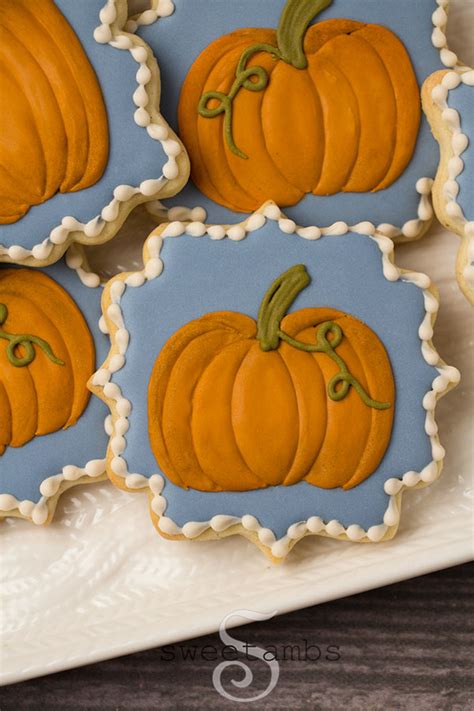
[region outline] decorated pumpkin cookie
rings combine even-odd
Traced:
[[[105,352],[106,338],[99,330],[101,288],[96,277],[83,273],[80,254],[72,251],[67,254],[71,269],[63,261],[44,269],[0,265],[0,517],[15,516],[26,518],[38,524],[48,523],[52,518],[57,500],[62,492],[72,486],[99,480],[104,477],[105,465],[106,434],[104,426],[106,411],[103,405],[91,397],[86,384]]]
[[[164,204],[173,208],[170,219],[194,218],[189,209],[200,207],[211,221],[230,222],[240,219],[238,213],[252,213],[268,198],[276,202],[294,221],[328,226],[340,219],[351,225],[368,220],[387,236],[408,239],[419,237],[430,224],[433,215],[429,196],[438,161],[428,126],[421,114],[420,87],[426,76],[445,63],[450,66],[458,60],[446,47],[447,0],[376,2],[372,0],[235,0],[173,0],[174,10],[152,25],[153,11],[139,17],[133,25],[157,53],[163,77],[162,111],[181,137],[190,156],[192,181],[179,196]],[[148,206],[158,217],[166,214],[161,203]],[[162,3],[153,3],[156,13]]]
[[[113,422],[107,458],[108,477],[121,489],[148,492],[152,519],[160,535],[175,539],[211,539],[240,533],[254,542],[274,560],[282,560],[299,539],[313,533],[351,541],[382,541],[394,536],[398,526],[402,491],[433,482],[440,474],[444,451],[439,442],[434,416],[437,399],[457,383],[460,373],[442,362],[431,342],[438,305],[436,293],[427,276],[398,269],[393,262],[393,243],[365,221],[350,229],[342,220],[330,229],[299,227],[269,202],[241,224],[230,226],[175,222],[159,226],[145,243],[143,271],[119,275],[107,285],[102,304],[112,344],[108,358],[90,381],[91,389],[109,405]]]
[[[423,105],[434,135],[440,145],[440,164],[433,189],[433,201],[437,216],[444,225],[461,237],[462,243],[458,255],[456,273],[459,284],[467,299],[474,305],[474,145],[474,70],[466,70],[461,72],[447,71],[440,71],[428,78],[423,87]]]
[[[186,182],[189,170],[188,160],[181,144],[159,113],[160,78],[157,64],[149,48],[138,38],[124,31],[128,15],[127,0],[87,0],[79,3],[68,0],[0,0],[0,136],[0,261],[39,266],[52,263],[61,257],[71,242],[100,243],[112,238],[133,207],[142,202],[175,194]]]

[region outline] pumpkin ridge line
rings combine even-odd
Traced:
[[[312,80],[311,74],[308,72],[307,80],[317,108],[317,113],[319,113],[321,120],[324,138],[322,145],[322,153],[320,159],[319,169],[318,174],[314,181],[314,185],[317,186],[321,178],[327,148],[326,131],[323,108],[320,94],[316,85]],[[310,194],[315,189],[311,186],[307,193]]]
[[[398,120],[399,116],[399,108],[395,86],[390,72],[382,56],[375,46],[373,46],[373,50],[380,58],[385,67],[391,86],[394,98],[395,108],[395,126],[392,156],[386,172],[375,188],[372,189],[371,193],[378,192],[381,188],[378,186],[382,186],[392,168],[395,160],[397,147],[399,139],[399,124]],[[405,46],[401,43],[405,51],[406,50]],[[419,134],[419,127],[418,132]]]
[[[187,349],[198,340],[213,331],[209,330],[199,334],[187,342],[185,346],[181,349],[179,354],[173,364],[169,377],[167,378],[166,387],[162,399],[163,406],[161,412],[161,419],[163,423],[164,404],[169,391],[171,379],[171,375],[179,361]],[[167,452],[170,463],[173,467],[172,474],[176,475],[182,481],[182,486],[186,489],[190,488],[183,477],[181,471],[181,467],[176,466],[175,458],[170,453],[164,427],[161,427],[162,436],[162,440]],[[215,488],[216,482],[204,472],[196,454],[195,458],[199,467],[200,472],[204,479],[210,481]],[[191,410],[190,423],[192,423],[193,407],[193,402],[194,394],[200,379],[199,377],[190,394],[190,400]],[[195,451],[192,427],[189,427],[193,447],[193,451]],[[213,354],[211,361],[215,358],[217,354]],[[169,481],[173,481],[171,477]],[[169,475],[165,472],[168,477]]]
[[[380,411],[381,410],[371,407],[370,409],[370,419],[367,428],[363,445],[360,449],[359,462],[355,471],[349,480],[342,484],[341,487],[345,492],[356,485],[351,483],[354,479],[360,468],[360,460],[366,455],[367,445],[371,437],[375,419]],[[365,385],[363,386],[366,392],[369,392],[369,380],[367,376],[367,372],[363,358],[360,357],[356,347],[358,343],[357,339],[351,340],[347,338],[346,346],[351,350],[351,360],[355,359],[363,374],[365,381]],[[366,477],[360,477],[357,483],[361,483],[376,470],[372,469],[368,473]],[[369,327],[365,323],[361,321],[368,329]],[[380,460],[377,467],[380,465]]]
[[[22,42],[24,48],[30,55],[45,79],[50,88],[50,97],[54,104],[57,115],[58,116],[62,126],[64,139],[67,147],[67,134],[64,116],[58,101],[55,91],[48,74],[46,74],[39,64],[35,56],[30,51]],[[46,151],[40,135],[39,138],[39,142],[42,148],[44,160],[45,170],[46,188],[48,187],[48,168],[49,168]],[[58,190],[57,186],[52,185],[49,190],[45,190],[45,191],[42,197],[43,200],[50,199]],[[67,163],[67,158],[61,159],[61,181],[60,185],[64,179]],[[51,35],[47,32],[49,41],[52,41]],[[19,37],[16,38],[21,41]]]
[[[394,123],[395,129],[393,133],[393,138],[392,142],[391,153],[387,162],[387,167],[382,177],[371,191],[373,193],[378,192],[380,183],[382,184],[389,172],[394,161],[398,135],[398,109],[397,98],[393,81],[387,66],[382,56],[375,46],[369,42],[366,38],[360,35],[360,29],[356,32],[359,34],[358,39],[368,45],[372,51],[379,59],[384,69],[384,71],[391,89],[395,111],[395,119]]]
[[[275,161],[272,152],[269,148],[265,131],[263,127],[263,111],[267,94],[264,94],[260,103],[259,112],[260,110],[260,117],[259,126],[262,126],[261,133],[262,141],[264,145],[269,161],[273,167],[275,173],[282,177],[282,181],[286,182],[302,195],[298,199],[298,201],[304,197],[305,191],[300,189],[301,187],[293,183],[282,171]],[[272,67],[270,71],[269,81],[271,79],[273,72],[276,67]]]
[[[289,185],[301,194],[294,198],[297,203],[305,194],[297,186],[293,186],[286,176],[281,171],[274,161],[272,154],[268,147],[262,120],[262,113],[265,100],[267,94],[263,93],[258,97],[259,103],[259,121],[257,121],[258,131],[259,138],[265,149],[265,158],[274,171],[275,176],[280,183],[279,190]],[[260,185],[260,181],[257,176],[257,180],[252,179],[251,183],[248,187],[244,187],[239,180],[238,174],[233,168],[226,154],[225,148],[224,155],[231,174],[233,178],[237,183],[252,205],[251,211],[255,209],[256,201],[259,204],[269,199],[269,195]],[[270,79],[276,66],[274,65],[267,70]],[[272,198],[277,197],[273,194]],[[227,145],[224,140],[224,145]]]
[[[302,480],[310,484],[309,478],[313,471],[317,471],[318,467],[318,462],[324,450],[325,444],[328,437],[330,428],[329,426],[329,421],[328,404],[326,399],[325,417],[325,421],[324,434],[322,440],[320,444],[319,450],[309,469],[305,474]],[[323,371],[320,369],[322,374],[323,382],[326,390],[326,379]],[[316,358],[317,354],[312,352],[312,356],[316,362],[317,367],[320,367],[318,363]]]
[[[375,419],[378,415],[378,411],[372,408],[371,415],[371,423],[363,452],[363,456],[359,462],[358,467],[351,478],[343,487],[346,490],[352,488],[365,480],[364,471],[360,465],[367,452],[367,445],[373,437],[373,428]],[[356,348],[357,340],[354,344],[350,344],[355,353],[355,357],[360,361],[361,368],[364,373],[368,389],[369,385],[369,380],[366,367],[363,358],[359,357]],[[378,345],[379,345],[384,356],[386,356],[390,365],[390,370],[392,378],[392,382],[394,382],[393,372],[390,359],[384,344],[380,340]],[[395,409],[396,399],[396,391],[394,386],[393,402],[391,406]],[[378,466],[380,465],[386,453],[387,449],[382,455],[379,460]],[[370,332],[370,326],[364,322],[362,322]],[[393,427],[393,418],[390,433],[391,434]],[[367,463],[365,466],[365,471],[367,468]]]
[[[12,174],[11,169],[7,166],[1,163],[0,168],[8,177],[10,181],[15,182],[21,189],[23,194],[28,192],[34,199],[40,202],[43,196],[33,189],[27,180],[23,181],[20,177]],[[28,203],[24,201],[20,203],[13,196],[10,200],[14,206],[21,207],[24,205],[29,209]],[[21,93],[28,102],[28,99],[21,89]],[[35,124],[34,129],[38,139],[37,128]],[[33,205],[39,204],[38,202],[34,202]],[[22,215],[27,213],[22,212]]]
[[[66,331],[61,331],[59,327],[54,321],[50,312],[45,310],[44,317],[51,326],[61,342],[67,357],[65,365],[70,367],[72,378],[72,389],[69,415],[62,428],[66,429],[75,424],[82,415],[90,399],[90,395],[84,382],[79,379],[79,374],[74,366],[74,347],[70,348]],[[55,293],[56,297],[63,307],[69,319],[74,320],[76,328],[76,335],[80,330],[85,339],[83,349],[82,357],[84,364],[86,356],[93,355],[93,360],[87,374],[87,379],[96,366],[95,361],[95,345],[91,335],[89,326],[82,311],[72,296],[52,277],[48,277],[47,290]],[[37,294],[45,292],[45,283],[36,284]],[[82,391],[82,398],[77,396]],[[17,270],[15,274],[20,275]]]
[[[238,337],[240,334],[235,332],[237,337],[225,344],[224,348],[217,351],[201,373],[199,378],[191,394],[191,408],[190,431],[193,450],[197,461],[201,471],[208,480],[212,482],[213,486],[212,491],[221,491],[225,489],[213,478],[203,466],[198,455],[198,450],[195,444],[195,437],[193,427],[192,428],[195,393],[202,379],[206,373],[212,366],[217,358],[221,357],[224,352],[233,346],[243,343],[247,343],[247,350],[243,353],[241,362],[237,368],[236,375],[238,374],[241,366],[253,344],[253,339]],[[266,487],[267,483],[256,474],[248,464],[237,442],[232,422],[232,413],[231,409],[232,395],[231,393],[229,420],[230,428],[235,444],[237,452],[241,459],[243,465],[259,484],[256,488]],[[194,488],[190,487],[187,484],[187,488]]]
[[[199,159],[199,167],[201,171],[205,173],[205,181],[211,185],[214,192],[220,196],[223,205],[234,211],[239,212],[238,206],[229,201],[216,184],[211,175],[203,158],[204,153],[201,144],[201,139],[198,122],[195,129],[195,135]],[[219,59],[205,74],[204,79],[200,78],[200,87],[201,95],[213,72],[225,61],[228,56],[236,51],[236,47],[233,43],[223,54],[219,55]],[[225,161],[230,174],[233,176],[227,157],[225,150],[220,150],[220,154],[223,161]],[[235,177],[236,182],[246,199],[249,197]],[[193,175],[194,171],[193,165],[196,161],[191,161],[191,176],[195,183],[198,184]],[[200,66],[199,64],[207,49],[200,56],[196,61],[195,65]],[[245,47],[245,42],[243,37],[241,41],[239,36],[239,45],[242,44],[242,51]],[[218,86],[218,92],[226,83],[225,78]],[[226,35],[225,39],[232,37],[238,33],[233,31],[230,35]],[[222,138],[223,126],[222,131],[218,131],[219,143]],[[216,201],[212,195],[208,195],[212,200]],[[181,97],[179,103],[179,109],[181,106]],[[189,81],[189,77],[187,77],[185,83]],[[227,144],[223,141],[223,148]],[[182,94],[184,90],[184,84],[181,93]],[[180,132],[183,133],[183,128]]]
[[[237,450],[247,468],[253,475],[257,481],[261,482],[261,488],[267,488],[270,486],[267,481],[260,476],[248,463],[239,444],[233,423],[232,409],[232,405],[234,398],[235,389],[238,375],[245,361],[255,344],[252,344],[248,351],[244,355],[237,371],[234,379],[230,401],[231,423],[231,427],[232,435],[236,444]]]
[[[2,397],[8,411],[7,418],[4,422],[8,423],[9,430],[2,432],[7,436],[0,439],[0,456],[4,453],[8,445],[8,442],[11,441],[12,431],[12,408],[7,389],[4,384],[0,376],[0,404],[2,401]]]
[[[11,28],[9,28],[9,32],[13,35],[15,39],[21,46],[23,51],[26,51],[31,56],[33,61],[37,64],[36,60],[29,50]],[[42,140],[35,122],[33,127],[37,140],[37,144],[41,145],[41,150],[43,158],[46,156]],[[41,194],[36,197],[41,202],[47,195],[47,178],[46,165],[45,167],[44,183]],[[25,92],[22,86],[17,87],[17,91],[20,91],[31,108],[32,104],[29,98],[25,93]],[[2,165],[2,167],[10,176],[11,174],[7,166]],[[17,176],[12,176],[12,180],[15,180],[18,184],[18,180]],[[27,190],[31,189],[31,185],[27,184],[26,189]],[[34,205],[39,203],[37,202],[32,204]]]
[[[282,483],[286,486],[291,485],[286,483],[289,475],[295,466],[296,459],[299,452],[299,448],[301,438],[302,420],[300,404],[294,379],[290,369],[283,355],[279,348],[277,352],[286,370],[292,386],[294,393],[298,418],[298,436],[295,445],[291,463],[284,478]],[[304,475],[297,480],[304,479]]]
[[[189,429],[191,440],[192,448],[201,473],[205,479],[211,482],[213,488],[209,489],[211,491],[222,491],[222,487],[218,483],[203,467],[198,454],[198,449],[196,446],[196,437],[193,426],[196,391],[203,377],[206,372],[220,355],[223,352],[232,344],[238,342],[238,339],[226,344],[222,350],[217,350],[201,372],[190,394],[190,403],[191,413],[189,421]],[[186,484],[186,489],[194,488]]]
[[[74,63],[70,63],[70,54],[63,51],[56,41],[50,27],[44,24],[41,17],[37,17],[26,7],[27,12],[40,24],[49,41],[54,47],[55,54],[63,59],[61,63],[62,69],[66,66],[72,80],[72,86],[81,99],[82,127],[86,132],[87,139],[81,141],[80,152],[83,163],[80,170],[76,167],[80,174],[75,182],[71,183],[71,178],[67,179],[70,168],[69,164],[73,157],[68,152],[63,180],[58,191],[62,194],[69,192],[76,192],[90,186],[90,181],[97,182],[98,177],[89,176],[91,156],[90,123],[90,114],[87,103],[84,99],[84,93],[74,71]],[[87,53],[65,15],[58,8],[61,24],[65,24],[65,30],[72,45],[79,43],[80,49],[91,67],[90,60]],[[67,143],[69,147],[69,139],[66,124],[64,124]],[[63,112],[57,101],[61,116],[64,122]],[[100,92],[101,99],[104,103],[104,95]],[[96,82],[98,81],[95,71],[93,71]],[[67,187],[62,186],[66,179]],[[91,93],[94,93],[94,87],[91,87]],[[88,146],[83,146],[85,141]]]
[[[332,63],[344,78],[347,86],[354,100],[354,103],[357,108],[357,115],[355,116],[357,127],[356,147],[356,151],[351,164],[347,170],[344,182],[340,189],[342,193],[352,176],[361,154],[362,119],[360,101],[356,91],[355,91],[349,78],[342,69],[333,61]]]
[[[253,208],[253,204],[254,196],[247,191],[240,181],[238,176],[234,170],[227,154],[227,143],[224,131],[224,124],[222,130],[219,134],[219,141],[222,141],[222,145],[221,158],[225,163],[228,171],[233,180],[237,184],[242,195],[245,196],[245,200],[249,200],[252,204],[252,210]],[[236,205],[224,196],[224,199],[227,205],[233,210],[239,211],[239,206]],[[209,176],[209,181],[213,186],[218,194],[222,194],[215,186],[215,184],[211,177],[211,173],[207,173]],[[223,55],[223,59],[234,51],[233,48]],[[206,83],[209,79],[211,72],[208,76],[207,74]],[[225,85],[225,79],[219,86]],[[203,154],[201,150],[201,158]]]
[[[47,36],[48,40],[54,48],[55,55],[63,58],[62,67],[62,71],[65,71],[69,76],[68,78],[71,83],[71,86],[75,87],[83,98],[78,89],[77,82],[71,69],[68,59],[61,50],[54,37],[51,33],[49,27],[42,22],[42,17],[31,12],[31,10],[23,5],[21,9],[30,17],[32,21],[40,25],[42,33]],[[68,177],[69,167],[71,156],[68,151],[63,177],[61,182],[55,191],[63,194],[66,192],[73,192],[71,188],[64,189],[63,184]],[[69,148],[70,142],[66,125],[64,124],[66,141]],[[84,116],[82,122],[87,129],[87,112],[83,111]],[[59,110],[64,123],[64,115],[58,103]],[[67,24],[69,23],[59,9],[57,8]],[[48,81],[51,84],[49,77],[45,74]],[[83,109],[83,106],[75,109],[77,110]]]
[[[354,98],[358,110],[357,119],[357,144],[356,142],[357,150],[353,162],[346,174],[346,177],[344,183],[340,188],[340,192],[355,192],[354,190],[350,191],[346,190],[347,185],[353,177],[353,174],[359,161],[361,154],[361,147],[362,126],[363,124],[361,114],[361,105],[360,98],[354,90],[350,79],[339,65],[332,60],[332,63],[337,69],[346,81]],[[347,34],[347,36],[353,37],[360,29]],[[371,50],[372,46],[366,42]],[[359,41],[362,38],[356,37]]]
[[[13,36],[20,45],[32,56],[28,49],[25,45],[22,40],[15,32],[13,27],[9,25],[8,30]],[[35,132],[36,138],[38,139],[37,143],[41,144],[41,149],[44,158],[44,147],[35,122],[33,127]],[[45,184],[43,185],[43,189],[38,197],[40,203],[44,198],[45,190],[47,184],[46,179],[46,172],[45,174]],[[31,106],[31,103],[29,99],[26,95],[22,87],[17,87],[17,91],[21,92],[29,106]],[[8,169],[4,166],[1,166],[9,173]],[[28,185],[25,190],[32,189]],[[36,202],[32,205],[37,205],[40,204]],[[35,58],[33,57],[34,61],[37,63]],[[16,176],[15,175],[15,179],[18,183]],[[49,79],[47,76],[48,82],[49,84]]]
[[[30,441],[36,434],[38,426],[38,420],[39,406],[37,390],[36,390],[33,377],[29,369],[22,369],[22,375],[28,383],[28,389],[33,395],[28,402],[29,409],[31,411],[31,424],[34,431],[30,437],[28,433],[28,439],[25,441]],[[15,413],[11,405],[11,401],[9,397],[12,418],[11,423],[11,439],[8,445],[14,448],[22,446],[25,443],[21,433],[16,432],[17,428]]]
[[[356,142],[357,149],[351,164],[347,167],[344,181],[344,185],[348,181],[359,156],[360,148],[361,123],[359,102],[348,78],[339,66],[329,57],[324,57],[326,63],[329,64],[333,71],[338,77],[343,80],[350,93],[353,98],[353,102],[357,108],[357,115],[354,115],[354,120],[356,124],[357,139]],[[324,146],[324,151],[322,159],[320,175],[316,186],[312,191],[314,195],[319,195],[321,181],[327,169],[328,155],[326,117],[322,110],[323,124],[325,137]],[[331,40],[324,45],[328,45]],[[331,160],[329,155],[329,162]],[[326,192],[325,195],[330,194]],[[316,92],[317,87],[315,86]]]
[[[217,187],[209,171],[203,158],[203,152],[201,144],[201,139],[199,129],[199,122],[195,128],[195,135],[196,147],[199,158],[200,171],[204,173],[206,182],[210,183],[214,192],[221,198],[222,204],[224,204],[231,209],[235,207],[229,204],[226,198]],[[215,68],[214,64],[210,71],[206,74],[202,84],[204,88],[212,72]],[[191,179],[197,184],[195,177],[194,161],[191,161]],[[224,58],[233,51],[230,49],[222,56]],[[224,152],[221,151],[223,160],[227,160]],[[182,106],[180,101],[179,108]]]

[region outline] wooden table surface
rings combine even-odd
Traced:
[[[6,687],[0,690],[0,711],[127,710],[241,709],[246,706],[261,709],[399,710],[464,711],[474,708],[473,641],[474,615],[473,575],[474,565],[466,564],[430,575],[289,614],[265,622],[230,630],[233,637],[277,655],[280,671],[278,684],[268,696],[257,702],[245,705],[222,698],[212,686],[213,671],[222,659],[223,644],[216,634],[177,645],[157,649]],[[266,689],[270,678],[268,664],[250,657],[247,664],[254,674],[254,683],[247,689],[237,689],[230,681],[243,678],[243,670],[227,668],[222,677],[223,688],[239,698],[254,696]]]

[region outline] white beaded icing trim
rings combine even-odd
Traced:
[[[420,178],[416,183],[416,190],[420,197],[417,218],[408,221],[400,228],[388,223],[376,225],[370,222],[363,223],[370,226],[370,230],[381,234],[395,240],[412,240],[417,238],[428,226],[434,215],[431,199],[432,186],[434,181],[430,178]],[[176,206],[168,208],[158,200],[147,203],[146,208],[149,213],[163,221],[205,222],[207,218],[207,211],[202,207],[189,208],[185,206]],[[331,231],[335,225],[324,227],[319,226],[318,229]]]
[[[94,32],[94,39],[100,44],[108,44],[116,49],[128,51],[139,66],[136,76],[137,88],[133,95],[133,101],[136,107],[134,118],[136,124],[145,129],[152,140],[159,141],[167,158],[160,177],[143,181],[138,187],[127,185],[118,185],[113,192],[113,198],[109,204],[103,208],[100,215],[83,224],[72,216],[65,216],[59,225],[53,229],[48,237],[30,250],[18,245],[7,247],[0,244],[0,256],[7,255],[9,259],[19,262],[31,257],[39,261],[48,260],[55,246],[66,244],[72,232],[81,232],[90,240],[98,239],[108,222],[112,223],[118,218],[121,205],[130,201],[137,195],[148,197],[156,196],[168,182],[179,177],[179,169],[177,158],[184,151],[181,144],[161,115],[153,116],[148,107],[152,107],[147,87],[152,78],[151,64],[154,60],[151,50],[138,38],[125,32],[116,24],[118,16],[117,8],[123,0],[109,0],[99,13],[100,24]]]
[[[175,10],[174,3],[170,0],[152,0],[150,8],[130,18],[125,26],[126,32],[135,33],[139,27],[144,26],[151,25],[159,19],[163,17],[167,17],[173,14]]]
[[[457,178],[461,175],[465,167],[462,156],[469,146],[469,137],[462,132],[461,125],[461,116],[457,110],[449,106],[448,100],[450,91],[454,90],[462,84],[474,87],[474,68],[462,73],[453,71],[446,73],[440,83],[432,89],[432,97],[433,101],[441,111],[441,118],[450,131],[452,136],[451,146],[452,150],[452,156],[448,162],[448,177],[442,188],[443,196],[446,201],[445,208],[447,216],[455,220],[460,220],[464,222],[464,236],[467,241],[467,262],[463,270],[463,275],[472,290],[474,287],[474,222],[467,220],[458,199],[460,188]]]
[[[69,465],[64,466],[61,472],[46,478],[41,483],[39,488],[41,497],[37,503],[27,499],[21,500],[10,494],[0,494],[0,520],[10,515],[27,519],[38,525],[43,525],[51,513],[51,498],[56,496],[64,484],[70,484],[86,477],[92,481],[104,476],[106,469],[106,459],[88,461],[84,467]],[[98,276],[88,271],[85,264],[82,250],[73,244],[65,255],[65,260],[68,267],[75,272],[82,283],[89,288],[96,288],[100,286],[100,280]],[[112,435],[112,417],[108,416],[104,424],[105,430],[108,435]]]
[[[31,520],[34,524],[43,525],[47,520],[51,512],[50,507],[50,501],[60,490],[61,486],[67,483],[74,482],[87,477],[94,481],[105,474],[105,460],[90,460],[83,468],[72,465],[66,465],[59,474],[48,477],[41,483],[40,488],[41,497],[37,503],[27,499],[21,501],[9,494],[0,494],[0,517],[15,516]]]
[[[432,16],[432,23],[434,27],[432,34],[432,43],[435,48],[439,50],[440,55],[440,59],[443,65],[450,69],[456,68],[461,69],[465,69],[461,64],[455,52],[449,49],[446,31],[447,31],[448,15],[450,0],[436,0],[437,7]]]
[[[68,267],[75,272],[82,283],[89,288],[98,288],[101,284],[100,276],[90,270],[86,262],[84,253],[82,249],[79,245],[72,245],[69,249],[65,256],[65,260]]]
[[[151,508],[159,518],[159,527],[164,533],[194,538],[209,529],[219,533],[239,523],[246,530],[256,533],[262,545],[268,547],[275,558],[283,558],[294,543],[305,535],[317,533],[334,537],[342,536],[353,541],[380,541],[399,520],[399,495],[404,489],[433,482],[440,474],[445,451],[439,441],[435,415],[437,400],[460,380],[458,369],[445,365],[432,345],[433,326],[438,309],[438,300],[430,290],[431,280],[423,274],[401,270],[394,263],[394,247],[391,239],[377,232],[371,224],[365,222],[349,227],[345,222],[338,222],[324,230],[314,227],[298,227],[295,222],[285,217],[276,204],[269,202],[242,224],[230,226],[206,225],[201,222],[184,223],[177,221],[168,224],[160,235],[152,233],[146,243],[146,257],[144,270],[111,280],[108,287],[111,302],[105,313],[106,321],[115,326],[111,331],[112,351],[106,362],[91,379],[90,384],[94,391],[107,401],[114,413],[113,431],[109,445],[112,473],[122,478],[129,490],[149,489],[151,493]],[[384,276],[389,281],[403,280],[414,284],[423,290],[426,314],[419,328],[422,354],[426,362],[438,370],[438,374],[423,400],[423,406],[426,411],[425,428],[431,442],[433,461],[420,472],[409,471],[400,478],[389,478],[385,484],[385,492],[391,497],[382,524],[373,526],[366,531],[356,523],[345,528],[336,519],[325,523],[317,516],[290,526],[285,536],[277,541],[272,531],[261,526],[253,515],[246,515],[241,518],[224,515],[214,516],[210,521],[186,523],[182,528],[164,514],[168,502],[162,494],[164,479],[159,473],[147,478],[137,473],[130,473],[124,455],[132,403],[125,397],[118,385],[112,382],[114,373],[124,367],[130,337],[121,308],[121,299],[128,288],[137,288],[161,275],[164,266],[160,254],[164,239],[174,238],[185,234],[199,238],[207,236],[214,240],[228,239],[239,242],[249,233],[261,229],[268,220],[276,221],[283,233],[296,235],[307,240],[317,240],[324,235],[339,236],[351,231],[359,232],[376,242],[381,252]]]

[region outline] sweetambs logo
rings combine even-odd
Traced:
[[[243,642],[231,636],[227,631],[227,626],[230,620],[236,617],[255,622],[269,620],[277,614],[276,610],[269,613],[260,613],[255,611],[242,609],[232,612],[223,619],[220,626],[219,633],[222,642],[228,647],[244,655],[246,659],[252,658],[262,660],[267,666],[270,674],[270,678],[267,687],[261,692],[251,697],[241,698],[225,690],[222,683],[223,672],[230,667],[237,667],[245,672],[243,678],[238,680],[231,679],[231,684],[237,689],[246,689],[250,687],[254,679],[254,675],[248,664],[240,660],[226,660],[217,665],[213,673],[213,685],[220,695],[229,700],[244,703],[254,702],[262,699],[269,695],[275,688],[278,682],[280,671],[280,665],[274,654],[263,648]]]

